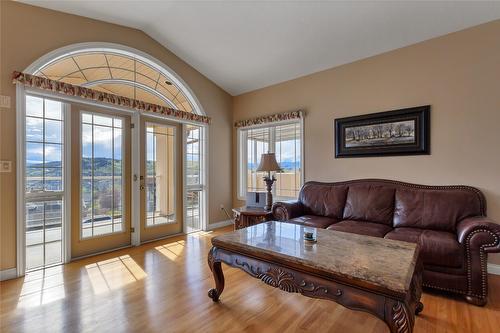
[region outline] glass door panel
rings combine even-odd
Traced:
[[[123,231],[122,209],[123,187],[122,167],[123,161],[123,138],[122,119],[118,117],[104,116],[87,113],[82,113],[82,126],[81,189],[82,205],[81,209],[82,229],[82,238],[104,235]]]
[[[73,242],[73,251],[78,256],[99,252],[129,245],[131,238],[130,233],[131,199],[130,158],[131,154],[130,117],[85,107],[73,123],[73,129],[78,135],[73,135],[74,145],[79,148],[73,156],[74,160],[81,161],[78,165],[78,177],[72,177],[76,191],[72,192],[79,200],[73,200],[74,209],[81,214],[74,214],[73,225],[76,232],[72,232]]]
[[[174,144],[175,136],[174,137],[175,127],[148,124],[146,128],[146,177],[145,181],[146,201],[146,226],[152,226],[171,223],[175,223],[175,190],[174,173],[175,167],[174,154],[175,148]]]
[[[177,207],[178,207],[177,196],[177,192],[180,188],[178,182],[177,173],[178,163],[176,155],[178,144],[176,138],[176,134],[178,129],[178,125],[161,122],[154,122],[144,121],[142,128],[144,134],[143,139],[144,145],[141,172],[141,209],[143,218],[141,225],[141,240],[145,241],[166,236],[170,234],[177,233],[181,231]]]

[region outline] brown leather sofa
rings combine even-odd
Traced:
[[[387,180],[367,179],[333,183],[307,182],[302,188],[297,201],[277,202],[273,205],[274,219],[303,225],[390,239],[418,243],[424,266],[423,281],[424,286],[463,295],[468,302],[478,305],[485,305],[487,301],[487,253],[500,252],[500,226],[486,217],[486,204],[484,196],[480,190],[467,186],[426,186]]]

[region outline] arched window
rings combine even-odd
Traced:
[[[143,52],[120,44],[96,42],[89,43],[79,43],[60,48],[45,55],[30,65],[24,72],[52,79],[86,87],[122,96],[201,115],[206,115],[192,91],[182,79],[162,62]]]
[[[40,68],[34,74],[51,79],[91,88],[105,92],[136,99],[159,105],[171,107],[182,111],[193,112],[193,107],[181,89],[165,75],[147,63],[135,57],[111,51],[84,51],[64,56]]]

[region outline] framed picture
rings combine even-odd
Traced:
[[[430,154],[430,105],[422,106],[390,111],[343,118],[335,119],[335,158],[348,157],[359,157],[374,156]]]

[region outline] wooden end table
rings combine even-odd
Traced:
[[[264,222],[272,220],[273,218],[272,212],[263,208],[251,207],[241,207],[237,208],[233,208],[234,224],[234,229],[236,230],[244,228]]]
[[[208,255],[208,264],[214,276],[215,288],[209,290],[208,295],[214,302],[218,301],[224,289],[224,277],[221,264],[223,262],[230,266],[239,268],[270,286],[289,292],[300,293],[305,296],[330,300],[351,309],[365,311],[376,316],[385,322],[392,333],[412,333],[416,315],[423,310],[423,305],[420,301],[422,284],[422,267],[417,244],[353,234],[330,230],[317,229],[317,243],[310,244],[303,241],[304,226],[271,221],[221,235],[212,239],[212,247]]]

